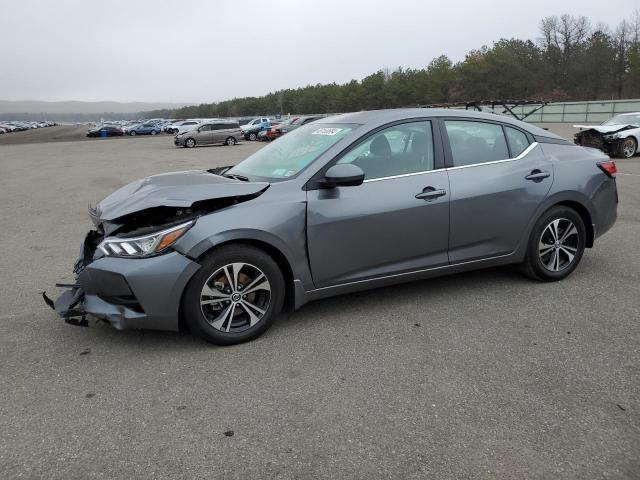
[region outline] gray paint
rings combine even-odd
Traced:
[[[586,209],[597,236],[607,231],[616,219],[617,197],[615,182],[600,171],[595,163],[609,159],[600,152],[573,145],[548,132],[518,121],[489,114],[420,109],[354,113],[317,121],[361,124],[295,178],[268,184],[237,181],[199,172],[189,172],[149,178],[160,179],[162,186],[134,202],[122,193],[142,191],[137,182],[120,190],[120,197],[108,196],[109,215],[119,212],[168,204],[161,192],[171,192],[183,202],[204,198],[207,192],[213,198],[237,194],[264,191],[259,197],[202,216],[174,247],[175,252],[147,259],[102,258],[89,265],[88,270],[121,273],[145,310],[144,318],[129,319],[130,312],[117,313],[92,299],[90,305],[94,314],[101,314],[119,327],[175,329],[178,325],[180,299],[190,277],[198,270],[198,258],[223,243],[242,241],[262,244],[280,253],[293,273],[294,305],[298,307],[310,300],[417,279],[485,267],[519,262],[523,260],[531,228],[542,213],[558,202],[574,201]],[[339,154],[360,138],[391,122],[433,119],[438,116],[465,117],[503,122],[528,132],[538,140],[518,158],[461,168],[447,168],[447,150],[436,143],[436,171],[366,181],[360,186],[319,189],[314,182]],[[428,202],[414,197],[426,187],[442,189],[446,194]],[[87,291],[95,292],[96,275],[81,277],[81,286]],[[537,170],[549,172],[549,177],[534,181],[524,177]]]

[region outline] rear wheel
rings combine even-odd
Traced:
[[[235,145],[237,142],[235,138],[233,137],[228,137],[225,142],[226,145],[231,146]]]
[[[620,157],[627,158],[631,158],[636,154],[637,150],[637,144],[636,140],[632,137],[628,137],[621,142],[618,153]]]
[[[135,136],[136,134],[136,132],[132,130],[131,132],[130,130],[130,136]]]
[[[157,133],[157,131],[153,130],[151,131],[151,135],[156,135]]]
[[[182,310],[187,325],[192,332],[210,342],[221,345],[229,345],[248,341],[264,333],[275,321],[282,308],[284,300],[284,281],[283,276],[276,262],[264,252],[254,247],[243,245],[230,245],[221,248],[204,258],[201,263],[202,267],[189,282],[182,300]]]
[[[555,206],[542,215],[531,232],[526,259],[523,265],[524,273],[534,279],[547,282],[561,280],[567,277],[577,266],[584,252],[586,241],[586,232],[583,220],[573,209],[563,206]]]
[[[195,147],[196,144],[195,139],[191,138],[187,138],[185,142],[185,147],[190,148],[191,148]]]

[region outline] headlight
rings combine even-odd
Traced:
[[[605,135],[602,137],[607,140],[612,140],[617,139],[621,136],[617,133],[613,134],[607,135]]]
[[[108,237],[101,242],[98,247],[106,256],[121,257],[138,258],[151,256],[162,252],[175,243],[196,221],[191,221],[148,235],[128,238],[124,237]]]

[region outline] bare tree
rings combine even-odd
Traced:
[[[616,52],[614,77],[615,79],[615,86],[617,98],[621,98],[622,96],[625,74],[629,67],[629,54],[633,45],[634,26],[625,20],[623,20],[617,27],[613,37]]]

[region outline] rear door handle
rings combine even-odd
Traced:
[[[422,192],[415,195],[415,198],[430,201],[428,200],[433,200],[439,197],[446,195],[446,190],[442,189],[436,189],[430,186],[424,188]]]
[[[541,181],[542,179],[550,177],[550,172],[546,171],[541,171],[537,169],[534,169],[529,175],[525,176],[525,179],[528,180],[537,181]]]

